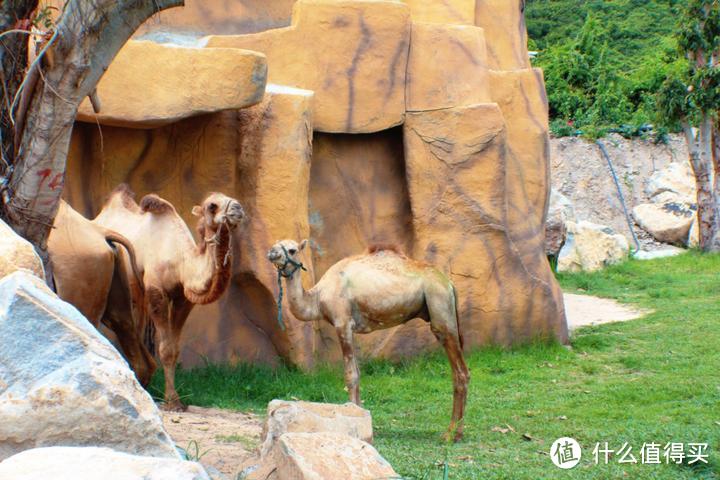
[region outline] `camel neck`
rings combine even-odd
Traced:
[[[185,257],[183,272],[183,283],[185,296],[194,304],[204,304],[216,301],[226,289],[230,280],[232,265],[231,242],[231,233],[226,226],[220,226],[217,232],[213,237],[201,239],[201,243],[196,248],[192,255]]]
[[[302,321],[313,321],[321,319],[317,296],[317,292],[306,292],[302,285],[301,270],[298,269],[293,275],[285,278],[288,294],[288,299],[291,311],[295,317]]]

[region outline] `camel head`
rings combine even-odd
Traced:
[[[194,206],[192,210],[192,214],[202,219],[205,228],[214,231],[224,224],[233,230],[245,217],[245,213],[243,208],[238,201],[223,194],[219,193],[211,193],[203,202],[201,206]]]
[[[306,246],[308,242],[306,238],[299,245],[296,241],[287,239],[275,243],[270,249],[267,254],[268,259],[278,270],[284,277],[290,277],[299,269],[304,269],[303,265],[299,258],[301,252]]]

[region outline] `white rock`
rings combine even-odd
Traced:
[[[327,432],[342,433],[367,442],[372,442],[373,436],[371,412],[349,402],[341,405],[337,404],[307,402],[299,401],[288,401],[275,399],[268,404],[267,417],[263,431],[264,441],[260,448],[260,456],[265,456],[272,448],[277,439],[282,435],[289,432],[294,433],[300,432],[305,433]]]
[[[245,471],[247,480],[316,480],[339,479],[366,480],[389,479],[398,477],[390,464],[368,443],[345,434],[325,432],[323,433],[286,433],[279,437],[272,449],[258,466]]]
[[[18,235],[4,222],[0,219],[0,278],[4,277],[18,270],[27,271],[43,279],[45,278],[44,270],[42,262],[31,243]]]
[[[0,480],[7,480],[210,480],[200,464],[184,460],[131,455],[114,451],[108,448],[88,447],[61,447],[57,446],[27,450],[11,457],[0,463]]]
[[[42,446],[104,446],[128,453],[171,458],[180,458],[164,428],[157,408],[151,398],[140,385],[122,357],[100,333],[71,305],[61,300],[38,278],[23,272],[16,272],[0,280],[0,404],[0,460],[24,450]]]
[[[622,235],[618,234],[608,227],[584,221],[577,222],[567,222],[568,235],[567,240],[558,257],[558,271],[565,272],[590,271],[597,270],[609,265],[621,262],[627,258],[629,250],[628,240]]]
[[[676,247],[670,246],[665,248],[657,250],[649,251],[645,251],[641,250],[633,254],[633,258],[640,260],[651,260],[661,258],[665,258],[679,255],[687,252],[687,250]]]
[[[666,203],[660,204],[652,203],[637,205],[633,210],[632,215],[638,225],[653,236],[657,240],[664,243],[675,244],[686,244],[688,237],[690,228],[696,215],[696,211],[690,204],[676,203]]]
[[[647,181],[645,188],[645,192],[652,202],[657,203],[666,203],[670,202],[691,204],[696,202],[696,188],[695,179],[690,166],[687,162],[683,163],[675,162],[670,164],[664,169],[656,171]]]

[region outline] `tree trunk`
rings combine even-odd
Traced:
[[[712,158],[714,182],[713,189],[713,197],[715,221],[715,228],[710,247],[710,251],[716,252],[720,252],[720,126],[716,121],[713,131],[713,151]]]
[[[712,246],[718,235],[718,223],[720,219],[717,213],[717,193],[714,188],[713,175],[713,163],[714,152],[712,123],[709,118],[705,116],[698,131],[694,132],[688,124],[683,125],[688,146],[690,161],[695,177],[697,193],[697,212],[700,249],[707,252],[712,251],[719,251]]]
[[[120,49],[143,22],[158,11],[183,4],[183,0],[69,0],[45,49],[31,67],[28,77],[36,73],[37,82],[24,105],[18,105],[17,124],[24,117],[24,122],[15,126],[16,135],[14,142],[17,153],[8,186],[3,195],[3,215],[17,232],[33,243],[46,260],[46,241],[56,213],[63,186],[67,156],[71,134],[77,110],[82,100],[93,92],[100,78]]]

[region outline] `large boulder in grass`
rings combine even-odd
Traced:
[[[178,459],[179,455],[164,429],[157,408],[149,395],[138,383],[134,374],[117,351],[74,307],[58,298],[40,279],[25,272],[16,272],[0,280],[0,461],[21,451],[43,446],[104,446],[126,453]]]
[[[315,480],[338,479],[369,480],[397,478],[397,474],[392,467],[377,451],[373,446],[366,442],[342,433],[326,432],[322,433],[287,433],[280,436],[269,453],[264,457],[259,465],[244,471],[246,480]]]
[[[43,265],[33,246],[26,240],[15,233],[4,221],[0,220],[0,278],[4,277],[16,271],[23,270],[33,274],[40,278],[44,279],[45,277]]]
[[[0,462],[0,479],[25,480],[96,480],[101,479],[116,480],[211,480],[199,463],[176,459],[139,456],[114,451],[108,448],[88,447],[48,447],[27,450]]]
[[[633,209],[632,214],[637,224],[643,229],[652,235],[657,241],[670,244],[674,244],[687,245],[689,233],[692,224],[696,216],[697,207],[694,205],[684,203],[668,202],[660,204],[652,203],[636,205]]]
[[[594,271],[609,265],[621,262],[628,257],[629,245],[625,236],[616,233],[608,227],[584,221],[577,222],[567,222],[568,238],[559,255],[557,269],[562,272]]]
[[[264,441],[260,448],[261,457],[267,455],[270,451],[279,437],[286,433],[311,433],[324,432],[341,433],[368,442],[373,442],[372,418],[370,412],[352,403],[336,404],[280,400],[276,399],[270,402],[267,409],[267,419],[264,426],[263,435]]]

